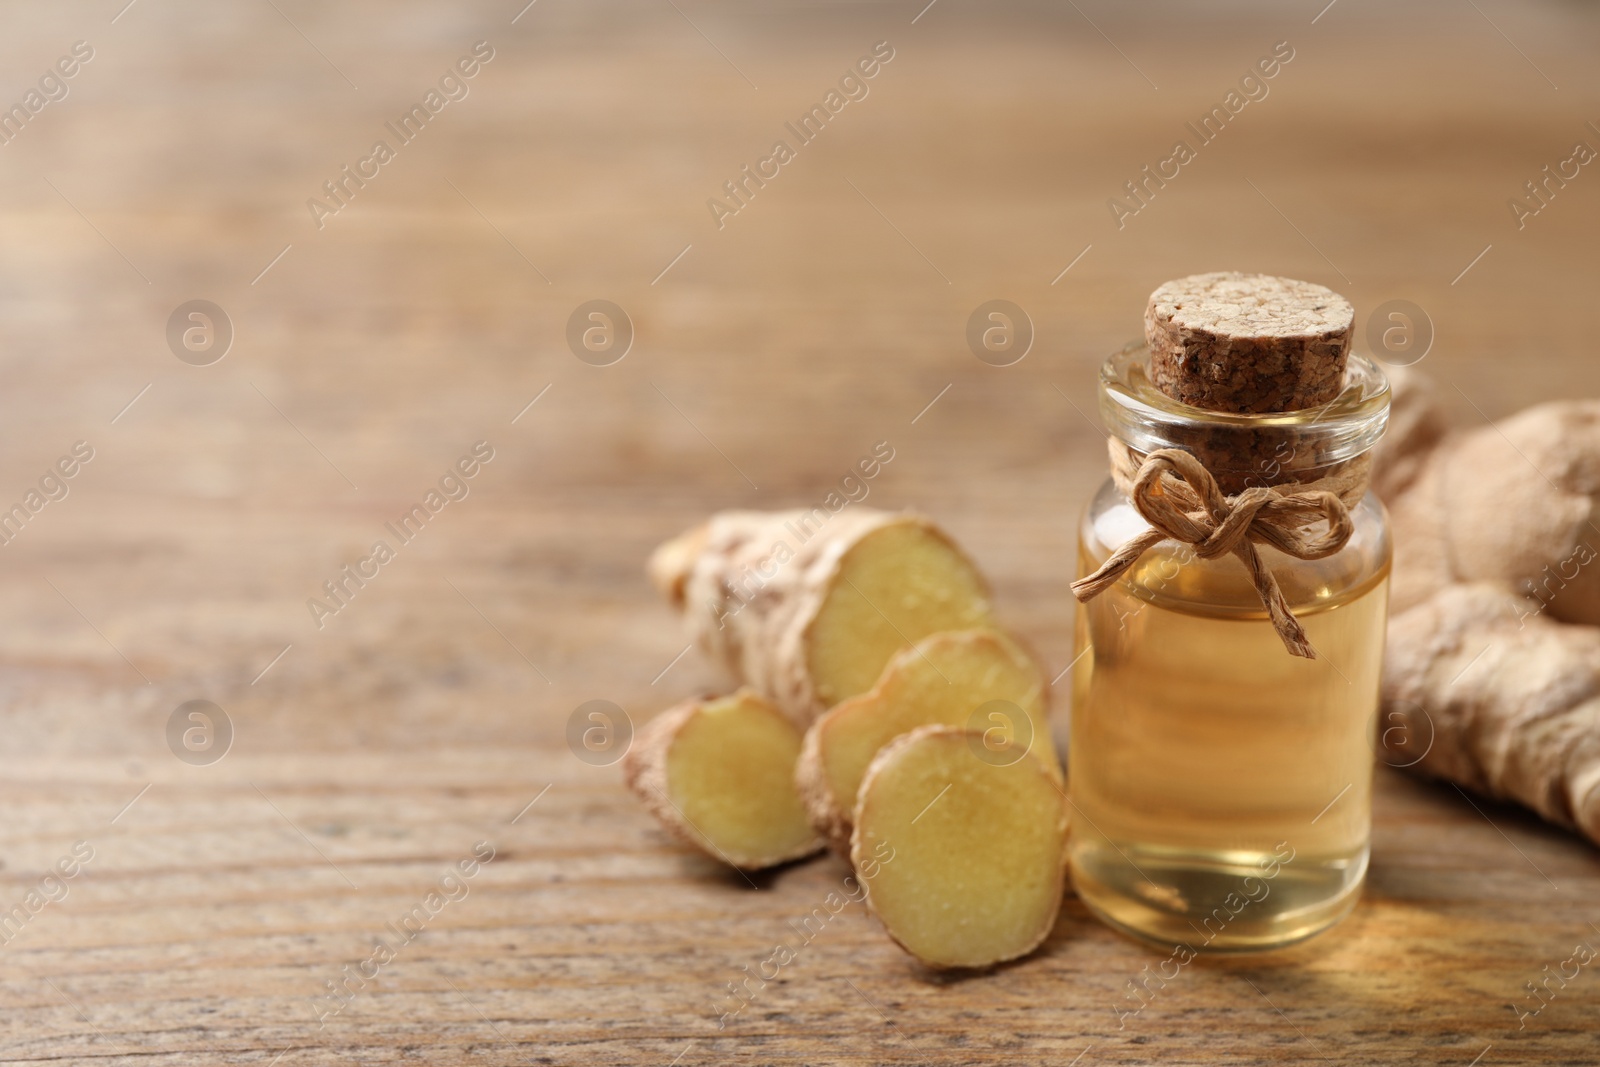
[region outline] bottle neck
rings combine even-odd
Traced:
[[[1317,467],[1301,467],[1290,469],[1276,460],[1262,463],[1249,470],[1232,470],[1209,464],[1207,469],[1225,496],[1235,496],[1250,488],[1265,487],[1278,488],[1286,492],[1330,492],[1337,496],[1349,507],[1355,507],[1366,494],[1370,480],[1372,455],[1369,451],[1338,463]],[[1112,481],[1124,496],[1131,498],[1134,484],[1149,454],[1131,448],[1124,442],[1114,437],[1107,440]],[[1203,449],[1184,448],[1190,452],[1205,461],[1205,453]]]
[[[1320,482],[1342,487],[1357,480],[1364,486],[1372,449],[1388,421],[1389,385],[1376,365],[1359,355],[1351,356],[1342,393],[1327,405],[1293,412],[1240,415],[1196,408],[1168,397],[1152,384],[1145,371],[1146,350],[1142,344],[1126,348],[1106,361],[1100,377],[1100,411],[1112,438],[1115,468],[1119,446],[1132,457],[1135,470],[1145,456],[1162,448],[1180,449],[1198,457],[1226,495],[1235,495],[1251,487],[1311,486]]]

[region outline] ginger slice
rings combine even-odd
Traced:
[[[818,702],[828,707],[874,686],[889,659],[909,642],[937,632],[985,626],[991,618],[983,580],[945,535],[926,522],[891,523],[868,533],[844,553],[825,599],[806,631],[808,664]]]
[[[727,864],[745,870],[758,870],[809,855],[822,846],[808,821],[794,785],[794,767],[801,745],[801,734],[791,720],[761,696],[746,688],[729,697],[689,701],[662,713],[641,730],[623,763],[625,782],[673,835]]]
[[[982,729],[986,757],[998,762],[1014,761],[1027,751],[1036,753],[1045,769],[1059,781],[1062,775],[1049,727],[1044,683],[1036,664],[1010,639],[991,629],[934,634],[894,655],[871,690],[845,701],[822,716],[808,729],[796,773],[797,784],[814,826],[841,852],[847,851],[858,790],[869,765],[885,743],[920,726],[938,724]],[[1002,746],[1018,746],[1009,754]]]
[[[823,509],[772,512],[726,511],[657,548],[648,570],[655,584],[683,614],[692,637],[739,680],[767,696],[802,726],[841,700],[871,688],[894,652],[932,633],[988,626],[992,617],[986,584],[974,565],[942,530],[923,516],[853,507],[833,515]]]
[[[1040,761],[1028,754],[1013,764],[996,764],[977,757],[972,746],[982,742],[976,733],[947,726],[923,726],[893,741],[877,754],[861,786],[850,853],[859,871],[872,862],[873,876],[862,878],[869,906],[893,939],[924,964],[937,968],[981,968],[1025,955],[1041,943],[1053,927],[1063,895],[1065,846],[1068,820],[1065,794]]]

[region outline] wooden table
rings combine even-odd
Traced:
[[[1073,521],[1104,470],[1091,384],[1102,355],[1138,332],[1144,296],[1162,279],[1204,269],[1259,269],[1331,283],[1367,312],[1390,298],[1425,307],[1437,333],[1425,363],[1464,424],[1549,397],[1600,394],[1592,337],[1600,177],[1586,167],[1520,228],[1506,202],[1580,140],[1600,146],[1599,22],[1593,5],[1429,4],[1397,14],[1365,1],[1221,7],[1078,5],[633,3],[191,3],[88,0],[5,12],[0,98],[20,100],[81,39],[94,53],[0,152],[0,299],[5,327],[0,500],[17,503],[80,440],[94,455],[1,551],[4,749],[0,751],[0,905],[28,916],[0,951],[0,1058],[9,1063],[249,1064],[1176,1063],[1589,1063],[1600,1061],[1600,978],[1587,967],[1519,1031],[1525,984],[1600,938],[1596,850],[1519,812],[1382,771],[1366,901],[1336,932],[1280,956],[1196,963],[1121,1028],[1114,1006],[1154,954],[1093,923],[1073,897],[1041,952],[989,976],[940,979],[919,970],[852,904],[724,1030],[717,1003],[847,872],[829,858],[746,882],[673,846],[622,789],[617,768],[580,762],[565,744],[567,718],[585,700],[613,700],[636,722],[717,679],[685,642],[640,571],[649,547],[715,508],[813,504],[878,440],[896,449],[868,501],[938,515],[993,575],[1004,614],[1058,672],[1069,659]],[[1282,40],[1295,58],[1119,230],[1107,205]],[[707,204],[882,40],[894,57],[720,227]],[[976,360],[963,338],[969,314],[990,298],[1019,303],[1036,330],[1027,358],[1003,369]],[[625,359],[595,367],[567,348],[568,316],[595,298],[625,307],[635,334]],[[169,348],[168,316],[194,298],[221,305],[236,334],[224,359]],[[168,722],[191,699],[222,707],[234,735],[225,757],[175,758]],[[494,458],[407,544],[386,532],[480,440]],[[406,144],[385,131],[482,40],[494,51]],[[306,602],[382,538],[396,551],[320,628]],[[400,946],[345,1002],[323,998],[383,937]],[[494,854],[430,909],[427,894],[482,841]],[[336,178],[347,182],[339,212],[307,207]],[[421,932],[401,942],[387,926],[422,907]],[[364,164],[383,137],[394,158]]]

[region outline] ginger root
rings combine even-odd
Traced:
[[[1062,777],[1048,723],[1044,682],[1034,661],[1012,641],[994,630],[976,630],[935,634],[893,655],[873,689],[844,701],[817,719],[807,731],[796,773],[797,784],[814,826],[838,851],[847,852],[858,790],[871,761],[889,741],[920,726],[936,724],[964,727],[991,701],[1004,701],[984,715],[979,726],[989,747],[1014,742],[1020,744],[1015,756],[997,752],[997,758],[1012,759],[1031,749],[1057,781]]]
[[[1065,795],[1039,759],[1027,754],[1014,763],[997,764],[976,757],[972,745],[982,745],[981,736],[958,728],[936,725],[920,727],[893,741],[877,754],[863,780],[854,816],[851,855],[858,868],[869,860],[886,857],[870,880],[863,879],[869,907],[895,941],[923,963],[936,968],[981,968],[1025,955],[1043,941],[1053,927],[1063,895],[1067,810]]]
[[[680,705],[647,725],[623,764],[627,782],[672,833],[735,866],[752,870],[806,855],[822,846],[808,814],[856,867],[871,909],[896,941],[931,968],[981,968],[1024,955],[1048,936],[1059,910],[1065,882],[1066,797],[1046,711],[1046,686],[1032,658],[993,626],[987,586],[970,560],[932,522],[919,516],[855,508],[835,516],[822,512],[725,512],[656,549],[648,569],[655,584],[682,613],[697,641],[747,686],[733,697]],[[801,729],[809,724],[807,767],[800,770]]]
[[[1420,769],[1486,795],[1521,802],[1552,822],[1576,829],[1600,843],[1600,627],[1565,624],[1533,613],[1533,603],[1496,584],[1454,585],[1390,622],[1381,734],[1394,762],[1403,766],[1415,762]]]
[[[987,586],[974,565],[935,524],[921,516],[856,507],[834,514],[822,509],[774,512],[726,511],[656,549],[648,567],[653,582],[682,613],[694,638],[738,680],[765,695],[803,727],[836,703],[871,688],[894,652],[935,632],[987,627],[991,616]]]
[[[657,716],[640,731],[623,762],[625,782],[673,836],[732,866],[756,871],[809,855],[821,848],[794,787],[794,768],[801,746],[801,733],[789,718],[753,691],[743,690],[726,698],[687,701]]]
[[[1396,549],[1390,611],[1398,614],[1426,600],[1442,587],[1459,582],[1496,581],[1538,599],[1552,617],[1569,623],[1600,624],[1600,568],[1587,566],[1600,550],[1600,400],[1541,403],[1492,425],[1437,438],[1412,435],[1382,445],[1374,484],[1390,509]],[[1391,421],[1401,428],[1436,419],[1429,390],[1409,375],[1397,378]],[[1411,478],[1402,481],[1397,474],[1410,470]]]
[[[1392,422],[1404,432],[1381,448],[1373,484],[1390,508],[1395,551],[1380,737],[1395,763],[1493,797],[1517,801],[1600,842],[1600,625],[1600,567],[1593,566],[1600,543],[1600,401],[1565,401],[1537,405],[1491,426],[1445,435],[1425,381],[1406,373],[1396,375]]]

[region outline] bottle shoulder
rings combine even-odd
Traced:
[[[1353,533],[1345,547],[1321,560],[1301,560],[1265,544],[1256,546],[1288,601],[1297,612],[1326,610],[1365,594],[1388,577],[1392,551],[1386,510],[1370,491],[1352,511]],[[1196,557],[1191,546],[1167,539],[1146,551],[1119,582],[1143,600],[1188,605],[1227,615],[1258,615],[1264,610],[1243,563],[1232,553],[1211,561]],[[1108,478],[1085,510],[1080,527],[1079,575],[1090,573],[1127,541],[1151,529],[1126,496]]]

